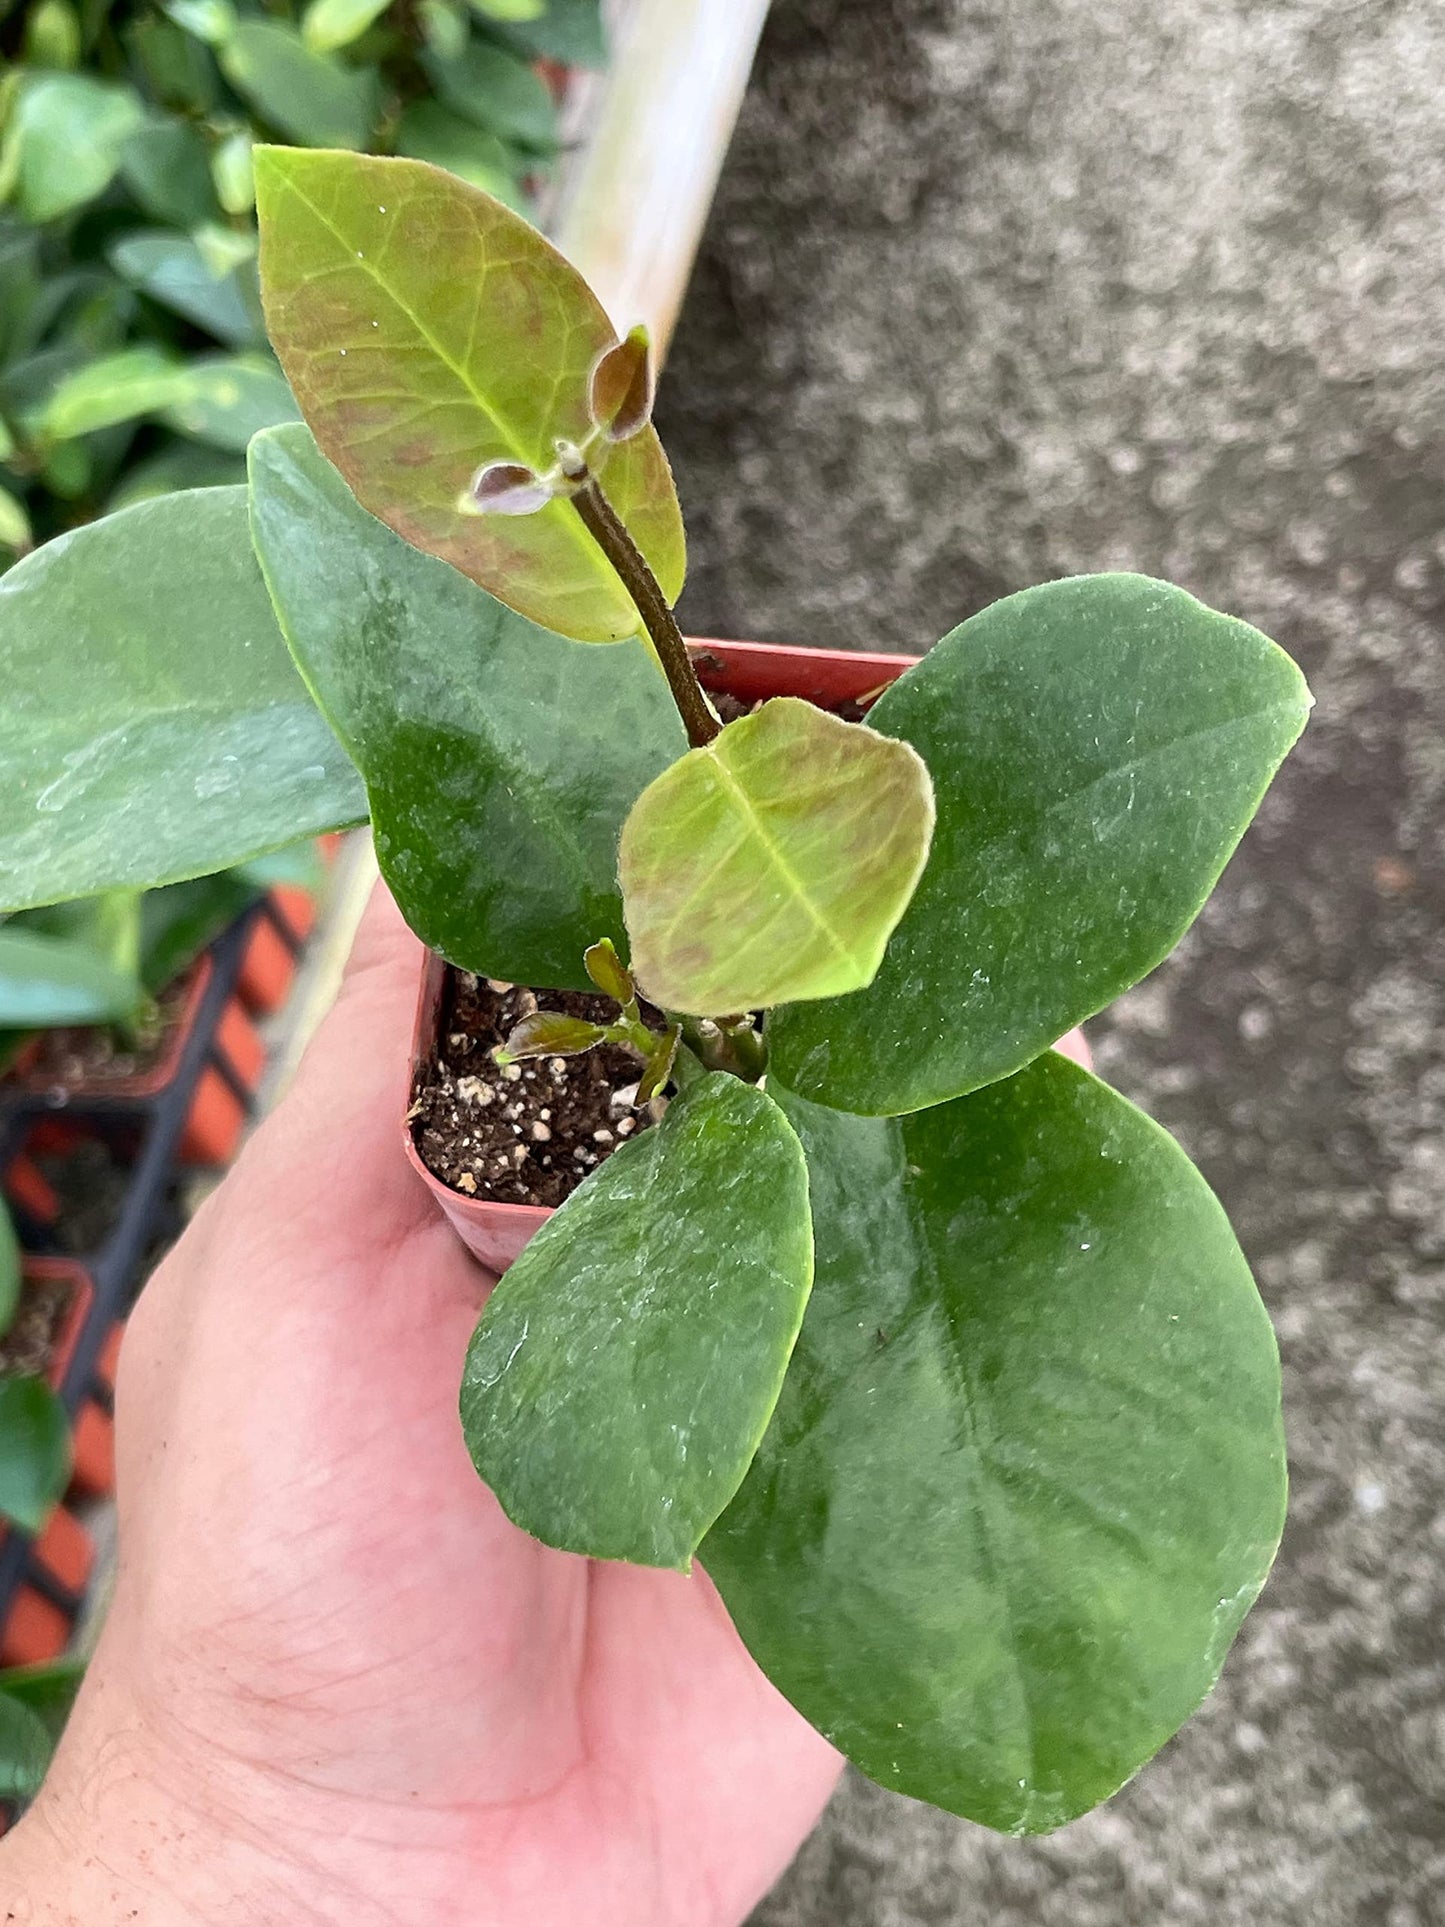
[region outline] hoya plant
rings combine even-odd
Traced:
[[[67,1485],[70,1473],[70,1431],[64,1409],[52,1389],[37,1372],[10,1360],[7,1342],[21,1304],[21,1263],[18,1242],[4,1206],[0,1201],[0,1534],[6,1521],[31,1534],[39,1532]]]
[[[15,700],[0,725],[0,900],[17,905],[174,879],[369,816],[382,869],[413,930],[466,978],[528,994],[494,1064],[499,1079],[621,1048],[633,1056],[637,1105],[490,1294],[466,1362],[460,1419],[477,1468],[513,1521],[556,1548],[662,1568],[704,1567],[761,1667],[798,1709],[874,1779],[1004,1831],[1053,1829],[1113,1793],[1201,1702],[1269,1568],[1286,1496],[1277,1355],[1268,1320],[1223,1211],[1178,1145],[1123,1098],[1050,1047],[1162,961],[1198,912],[1304,721],[1310,697],[1294,664],[1259,632],[1163,583],[1121,573],[1065,580],[1014,594],[966,620],[857,716],[812,705],[796,660],[767,700],[718,713],[672,613],[685,573],[683,519],[654,427],[645,333],[618,334],[582,280],[518,215],[421,162],[267,147],[255,159],[267,328],[305,420],[257,435],[241,488],[142,504],[39,550],[6,579],[0,642]]]
[[[62,1403],[37,1369],[36,1342],[18,1328],[22,1299],[20,1250],[4,1207],[0,1201],[0,1540],[14,1527],[33,1536],[41,1531],[69,1481],[71,1462],[70,1426]],[[0,1671],[0,1805],[33,1797],[44,1773],[75,1688],[79,1671],[67,1662],[53,1667]]]
[[[125,888],[0,916],[0,1074],[6,1070],[36,1034],[59,1027],[99,1027],[109,1030],[123,1049],[143,1048],[160,1035],[164,1014],[159,998],[223,929],[273,886],[284,883],[316,889],[321,867],[313,845],[283,850],[216,874],[177,882],[156,890]]]
[[[598,66],[605,54],[598,0],[153,0],[0,0],[0,568],[52,534],[109,508],[176,488],[241,481],[250,434],[295,412],[265,337],[256,282],[252,142],[271,136],[434,159],[521,206],[559,152],[559,118],[545,63]]]

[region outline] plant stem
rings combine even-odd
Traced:
[[[577,456],[578,473],[569,464],[570,450],[561,459],[569,480],[582,482],[570,499],[584,524],[611,563],[635,605],[653,643],[692,747],[703,747],[715,740],[721,729],[698,680],[681,633],[652,570],[581,456]]]

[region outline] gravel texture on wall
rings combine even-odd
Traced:
[[[1292,1458],[1293,1512],[1276,1574],[1202,1716],[1105,1810],[1039,1842],[1001,1840],[850,1779],[756,1927],[1079,1927],[1374,1927],[1445,1924],[1445,818],[1445,356],[1445,12],[1431,0],[870,0],[777,0],[664,386],[659,415],[692,526],[693,566],[683,610],[690,631],[829,645],[922,647],[989,599],[1045,577],[1114,566],[1162,574],[1276,635],[1303,664],[1319,699],[1312,726],[1211,906],[1176,957],[1092,1028],[1102,1072],[1178,1133],[1224,1198],[1281,1333]]]

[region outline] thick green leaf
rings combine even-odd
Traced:
[[[618,1148],[541,1228],[493,1292],[471,1343],[462,1388],[462,1420],[472,1459],[511,1519],[550,1545],[596,1557],[686,1569],[699,1542],[741,1482],[776,1403],[808,1297],[813,1269],[806,1170],[798,1141],[777,1106],[761,1091],[727,1075],[711,1075],[674,1100],[660,1125]]]
[[[147,891],[142,900],[141,975],[146,989],[154,995],[172,981],[247,908],[265,894],[265,885],[250,876],[246,865]]]
[[[375,69],[355,68],[309,48],[295,29],[280,21],[243,19],[220,48],[219,61],[227,79],[271,127],[310,147],[357,149],[367,146],[380,108],[380,89]]]
[[[1276,1352],[1268,1320],[1221,1208],[1189,1161],[1161,1129],[1088,1074],[1051,1051],[1018,1075],[965,1099],[900,1120],[847,1117],[775,1091],[808,1154],[818,1282],[778,1410],[746,1483],[701,1553],[754,1657],[802,1713],[875,1780],[1006,1832],[1048,1831],[1108,1797],[1180,1726],[1212,1686],[1233,1636],[1266,1576],[1281,1529],[1286,1489]]]
[[[21,1264],[19,1244],[2,1197],[0,1197],[0,1338],[9,1330],[19,1298],[21,1275]]]
[[[909,746],[829,715],[797,698],[777,698],[726,726],[710,745],[694,749],[655,780],[638,800],[622,832],[620,870],[635,974],[646,995],[662,1007],[714,1015],[855,990],[871,980],[924,867],[934,817],[928,770]]]
[[[386,10],[391,0],[309,0],[302,22],[302,34],[306,45],[318,52],[330,52],[355,42]]]
[[[38,1719],[53,1742],[58,1739],[67,1719],[85,1672],[84,1662],[71,1658],[65,1658],[45,1664],[0,1672],[0,1694],[13,1703],[24,1707]]]
[[[41,933],[9,921],[0,926],[0,1027],[21,1028],[105,1023],[133,1018],[144,996],[138,978],[85,943]]]
[[[79,18],[68,0],[34,0],[25,17],[22,57],[28,65],[63,70],[73,69],[79,62],[81,51],[81,28]]]
[[[53,1751],[53,1742],[45,1725],[35,1713],[3,1690],[3,1677],[0,1677],[0,1800],[19,1801],[32,1799],[39,1790]]]
[[[624,942],[616,872],[618,838],[627,812],[645,785],[687,747],[662,678],[639,642],[604,650],[580,649],[513,614],[446,565],[418,552],[367,515],[300,425],[261,435],[251,450],[253,534],[284,630],[310,688],[368,781],[379,862],[410,924],[427,943],[461,965],[512,981],[587,989],[582,952],[602,935]]]
[[[551,58],[567,65],[601,69],[607,63],[608,49],[599,0],[548,0],[547,6],[530,19],[517,10],[505,22],[500,8],[483,0],[471,0],[476,10],[486,18],[489,31],[502,43],[527,56]]]
[[[514,156],[500,137],[482,131],[434,100],[424,99],[409,104],[399,118],[396,135],[396,152],[446,169],[473,186],[503,201],[508,207],[521,208],[522,198]]]
[[[1306,717],[1311,697],[1294,663],[1262,634],[1164,583],[1133,575],[1100,575],[1048,584],[1002,600],[956,629],[873,705],[869,724],[911,743],[929,764],[939,814],[929,865],[871,988],[844,1001],[779,1012],[769,1021],[773,1064],[784,1082],[807,1097],[866,1114],[920,1109],[1009,1074],[1158,965],[1197,914]]]
[[[297,419],[297,409],[284,379],[272,363],[257,356],[202,357],[186,364],[186,383],[182,393],[164,410],[166,424],[211,446],[240,453],[245,451],[252,437],[266,428]]]
[[[593,361],[615,338],[604,312],[576,271],[520,217],[479,191],[421,162],[264,148],[256,153],[262,280],[269,331],[305,418],[364,506],[420,548],[439,555],[523,614],[561,634],[595,642],[636,635],[640,621],[620,582],[569,503],[557,500],[529,516],[482,516],[464,512],[460,500],[479,465],[513,459],[543,472],[554,463],[554,439],[588,440],[587,381]],[[685,567],[681,516],[662,448],[651,428],[605,455],[605,489],[672,600],[680,591]]]
[[[470,0],[471,8],[485,20],[507,23],[533,21],[547,12],[548,0]]]
[[[499,47],[473,40],[458,58],[447,60],[433,54],[423,55],[423,64],[441,100],[472,124],[533,150],[545,153],[556,151],[558,126],[557,108],[548,86],[527,61]]]
[[[217,218],[219,210],[210,179],[208,146],[199,129],[183,119],[170,116],[155,118],[129,135],[121,151],[120,168],[125,183],[147,214],[186,230]]]
[[[254,186],[252,156],[254,142],[250,129],[242,129],[231,135],[216,148],[211,158],[211,174],[217,197],[225,211],[234,215],[248,214],[254,209]]]
[[[208,115],[216,106],[222,89],[210,48],[170,22],[152,15],[133,21],[124,32],[125,43],[145,77],[151,91],[162,103],[199,115]]]
[[[0,1379],[0,1514],[31,1534],[39,1531],[64,1491],[70,1476],[71,1453],[68,1417],[57,1396],[41,1378],[24,1375]]]
[[[190,379],[186,365],[156,346],[145,344],[119,350],[81,367],[57,382],[41,408],[29,417],[28,427],[39,440],[61,442],[166,409],[188,394]]]
[[[6,132],[6,146],[14,155],[16,203],[29,219],[44,223],[87,203],[104,190],[116,172],[126,141],[142,122],[143,110],[139,99],[130,87],[79,74],[45,73],[26,78]]]
[[[111,244],[109,261],[128,282],[158,302],[229,345],[243,346],[260,340],[263,333],[253,267],[234,267],[217,274],[193,238],[162,230],[133,234]]]
[[[0,546],[20,554],[32,545],[32,529],[23,501],[6,489],[0,486]]]
[[[0,661],[5,665],[6,699],[0,710],[0,907],[19,908],[129,884],[150,885],[204,873],[366,816],[362,782],[311,701],[286,652],[249,540],[244,489],[199,490],[137,505],[39,548],[0,580]]]
[[[112,511],[184,489],[244,484],[247,476],[244,456],[186,442],[172,442],[154,456],[129,465],[106,507]]]

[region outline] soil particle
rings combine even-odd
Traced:
[[[49,1369],[71,1304],[73,1285],[66,1279],[30,1279],[23,1284],[15,1316],[0,1342],[0,1378],[26,1374],[44,1377]]]
[[[420,1075],[409,1114],[414,1143],[426,1167],[457,1191],[496,1202],[558,1206],[619,1143],[656,1121],[649,1110],[633,1111],[640,1059],[621,1047],[605,1046],[576,1056],[530,1059],[499,1070],[491,1054],[521,1019],[541,1007],[601,1023],[615,1021],[616,1005],[600,995],[528,989],[450,969],[443,992],[438,1060]]]

